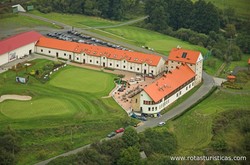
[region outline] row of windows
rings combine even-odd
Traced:
[[[153,108],[149,107],[148,106],[148,111],[152,111],[150,110],[155,111],[157,111],[157,107],[151,107]]]
[[[141,70],[139,69],[141,68],[137,68],[137,71]],[[127,66],[123,66],[124,70],[126,67]],[[134,67],[130,67],[131,71],[133,68]],[[78,60],[79,60],[79,57],[75,58]],[[91,63],[92,63],[92,60],[88,61]],[[49,53],[51,53],[50,49],[48,52]],[[119,67],[118,63],[116,66],[117,67]],[[41,52],[43,52],[43,49],[41,49]],[[66,56],[66,53],[64,53],[64,56]],[[112,66],[112,63],[110,63],[110,66]],[[153,70],[151,70],[151,73],[153,73]],[[100,62],[96,61],[97,64]],[[105,59],[105,57],[102,58]],[[126,62],[125,60],[124,63]],[[58,55],[58,52],[57,53]],[[85,54],[84,55],[85,57]],[[146,64],[145,65],[146,67]]]
[[[152,101],[148,101],[144,100],[143,103],[145,105],[153,105],[158,104],[163,100],[161,100],[157,102]]]

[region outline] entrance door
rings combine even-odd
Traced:
[[[147,72],[145,68],[144,70],[144,74],[148,73]]]
[[[85,64],[85,59],[83,59],[83,64]]]
[[[32,50],[29,50],[29,54],[33,53],[32,52]]]
[[[69,59],[71,60],[71,55],[69,55]]]
[[[105,62],[103,62],[103,67],[105,67]]]
[[[56,58],[58,58],[58,52],[56,52]]]

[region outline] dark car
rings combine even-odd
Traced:
[[[115,132],[112,132],[106,136],[110,138],[116,135],[116,133]]]
[[[115,131],[116,133],[120,133],[124,132],[124,128],[120,128]]]

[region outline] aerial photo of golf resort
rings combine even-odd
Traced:
[[[250,165],[250,0],[245,0],[0,0],[0,165]]]

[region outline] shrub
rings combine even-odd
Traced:
[[[219,139],[214,141],[211,143],[211,147],[212,146],[214,150],[219,151],[226,151],[228,147],[227,143],[223,140],[225,139]]]

